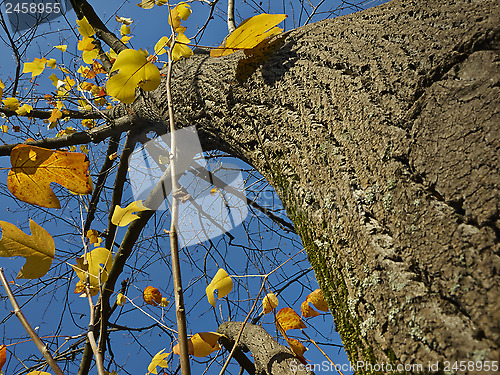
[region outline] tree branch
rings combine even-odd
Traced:
[[[289,348],[279,344],[271,335],[260,326],[245,323],[239,342],[240,349],[245,350],[250,350],[255,360],[255,374],[260,375],[288,375],[292,373],[296,375],[315,375],[312,371],[306,369],[304,365],[301,365]],[[234,343],[241,329],[242,322],[225,322],[218,327],[217,332],[225,335]],[[243,359],[243,363],[238,362],[242,366],[250,373],[251,368]],[[224,344],[224,340],[220,342]]]
[[[41,340],[36,333],[32,328],[22,312],[16,300],[4,275],[2,267],[0,269],[0,278],[9,299],[14,309],[14,313],[19,320],[30,337],[44,357],[49,365],[56,374],[57,375],[64,375],[63,373],[50,353],[46,346]]]

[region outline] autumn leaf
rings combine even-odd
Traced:
[[[14,110],[14,111],[18,109],[20,106],[20,104],[17,98],[16,98],[10,97],[12,98],[7,98],[3,100],[2,101],[7,109]]]
[[[189,355],[193,355],[194,353],[193,343],[192,343],[191,339],[188,339],[188,353]],[[173,353],[177,355],[180,355],[180,347],[179,343],[173,347],[172,352]]]
[[[147,60],[148,55],[147,52],[140,50],[126,49],[119,53],[112,67],[111,72],[118,70],[119,72],[110,78],[106,85],[106,90],[110,95],[124,103],[129,104],[133,102],[135,98],[135,88],[140,87],[146,91],[151,91],[157,88],[162,80],[158,68]]]
[[[61,52],[65,52],[67,49],[67,45],[58,45],[53,47],[55,48],[61,51]]]
[[[162,352],[166,349],[163,349],[157,353],[152,359],[151,362],[148,367],[148,372],[153,374],[157,374],[157,370],[156,367],[159,366],[163,368],[167,368],[168,364],[167,359],[170,354],[171,353],[164,353]]]
[[[263,299],[263,313],[266,314],[270,312],[278,306],[279,302],[275,294],[271,292],[266,295]]]
[[[299,341],[295,339],[286,337],[286,340],[293,352],[296,356],[302,363],[306,365],[307,363],[306,358],[305,360],[304,354],[308,349]]]
[[[92,64],[95,58],[96,59],[98,57],[99,53],[100,52],[96,49],[92,49],[94,50],[87,51],[83,51],[82,56],[83,61],[87,64]]]
[[[143,299],[145,303],[151,305],[156,306],[162,302],[162,295],[160,291],[156,288],[152,286],[147,286],[143,292]]]
[[[129,25],[123,24],[120,29],[121,36],[129,35],[131,32],[130,27]]]
[[[227,295],[233,289],[233,284],[232,280],[224,269],[219,269],[215,276],[210,283],[206,288],[206,293],[208,300],[211,305],[215,307],[215,301],[214,294],[215,290],[218,290],[218,298],[221,298]]]
[[[190,339],[193,345],[193,355],[197,357],[204,357],[209,355],[213,352],[222,349],[218,343],[218,339],[223,335],[215,332],[201,332],[197,333]]]
[[[120,17],[117,15],[115,15],[115,18],[116,22],[123,23],[121,24],[127,25],[131,25],[134,21],[130,18]]]
[[[90,37],[83,37],[81,41],[80,39],[77,46],[78,50],[83,51],[90,51],[94,49],[95,47],[94,43],[93,45],[94,39]]]
[[[31,371],[31,372],[26,375],[51,375],[50,373],[39,371]]]
[[[3,95],[3,91],[5,87],[5,85],[2,81],[1,79],[0,81],[0,99]]]
[[[111,269],[113,258],[112,254],[107,248],[97,248],[83,256],[76,259],[76,265],[71,265],[80,280],[81,284],[75,289],[75,293],[80,293],[85,291],[80,287],[87,283],[87,279],[88,279],[91,295],[94,296],[99,293],[99,286],[105,282]],[[84,256],[86,260],[86,264],[84,260]]]
[[[126,208],[122,208],[118,205],[116,206],[112,216],[111,222],[115,225],[120,226],[125,226],[129,224],[140,217],[133,212],[138,212],[145,211],[150,209],[144,206],[140,200],[139,201],[135,201],[129,204]]]
[[[84,15],[83,19],[75,21],[77,22],[78,28],[79,33],[84,37],[89,37],[95,34],[95,32],[93,28],[88,22],[87,18]]]
[[[0,221],[0,226],[2,230],[2,237],[0,241],[0,256],[5,257],[21,256],[26,258],[26,262],[20,271],[16,278],[21,279],[32,279],[44,276],[49,270],[55,255],[55,247],[54,240],[48,232],[32,220],[30,220],[30,225],[31,235],[26,234],[14,225],[4,221]]]
[[[287,307],[280,309],[276,315],[276,324],[281,331],[286,333],[290,329],[301,329],[307,327],[302,321],[298,315],[293,309]]]
[[[47,60],[46,58],[38,59],[40,58],[35,58],[33,62],[28,62],[24,63],[23,69],[22,73],[32,73],[32,78],[39,75],[44,71]]]
[[[33,109],[33,107],[27,104],[23,104],[21,107],[16,110],[16,114],[20,116],[23,116],[29,114]]]
[[[103,240],[99,236],[99,234],[97,230],[91,229],[87,231],[86,236],[89,240],[90,244],[92,244],[95,246],[99,245]]]
[[[126,297],[121,293],[120,292],[117,296],[116,303],[117,305],[122,306],[124,305],[126,301]]]
[[[73,192],[79,194],[88,194],[92,192],[92,186],[88,169],[89,162],[85,154],[61,151],[56,151],[28,145],[18,145],[11,152],[10,156],[12,167],[8,174],[7,183],[9,191],[17,198],[27,203],[49,208],[60,208],[60,203],[49,185],[53,182],[61,185]]]
[[[61,111],[57,108],[53,108],[51,112],[51,115],[48,120],[49,124],[49,128],[53,128],[57,122],[57,120],[62,118],[62,111]]]
[[[189,5],[183,2],[181,2],[169,12],[168,22],[176,32],[178,32],[177,31],[181,24],[181,20],[187,20],[190,15],[192,11]]]
[[[307,296],[305,301],[301,305],[301,313],[303,317],[313,317],[321,315],[315,310],[310,307],[309,303],[311,303],[319,310],[325,312],[329,311],[328,306],[325,300],[324,301],[323,293],[321,289],[317,289],[311,293]]]
[[[228,36],[224,44],[211,51],[211,57],[219,57],[228,55],[239,50],[247,49],[251,49],[255,47],[265,39],[271,36],[281,33],[282,29],[275,27],[288,16],[284,14],[261,14],[245,20]]]
[[[2,368],[6,362],[6,346],[4,345],[0,345],[0,374],[2,369]]]

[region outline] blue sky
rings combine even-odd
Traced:
[[[232,240],[226,233],[182,250],[181,258],[189,332],[212,331],[225,319],[243,320],[259,290],[263,275],[293,256],[292,260],[269,277],[268,290],[276,291],[287,285],[279,296],[280,308],[288,306],[300,313],[300,304],[318,285],[297,236],[280,232],[278,227],[261,214],[250,211],[250,215],[245,215],[243,223],[231,230]],[[0,219],[14,223],[29,234],[28,219],[32,218],[51,233],[56,243],[56,258],[48,275],[33,281],[17,280],[13,288],[25,314],[40,336],[59,336],[47,339],[52,348],[62,346],[62,351],[78,341],[88,325],[89,311],[87,300],[74,294],[75,275],[71,269],[75,256],[83,254],[80,211],[84,212],[86,199],[71,195],[55,185],[56,194],[62,197],[62,210],[32,208],[14,199],[5,186],[8,169],[0,173]],[[130,301],[118,309],[111,321],[121,326],[139,328],[159,324],[175,329],[168,238],[163,232],[169,225],[168,210],[157,213],[143,234],[120,282],[126,278],[131,282],[127,295]],[[29,41],[21,51],[23,62],[32,61],[36,57],[55,58],[59,64],[74,72],[82,62],[76,47],[78,35],[74,32],[76,15],[70,10],[66,15],[40,26],[35,33],[14,36],[21,42]],[[169,352],[173,341],[168,329],[155,328],[141,331],[119,331],[111,333],[112,351],[107,353],[107,360],[112,354],[114,361],[110,369],[122,374],[145,374],[152,355],[164,348]],[[131,48],[153,50],[156,41],[169,32],[166,7],[155,7],[149,10],[141,9],[129,1],[90,1],[111,30],[119,31],[120,25],[114,20],[115,15],[133,18]],[[213,157],[209,168],[223,170],[230,161],[239,168],[249,196],[260,204],[274,210],[276,214],[285,217],[280,201],[260,175],[239,161]],[[286,30],[298,26],[309,17],[310,7],[302,9],[294,2],[258,1],[237,1],[236,22],[261,12],[276,13],[287,13]],[[335,331],[331,314],[325,313],[318,317],[306,320],[307,332],[336,363],[348,364],[347,356],[338,346],[342,342]],[[5,143],[18,142],[30,137],[53,137],[58,130],[47,130],[46,124],[36,121],[0,119],[0,125],[7,124],[10,130],[0,135],[0,140]],[[62,71],[48,69],[31,83],[29,74],[23,74],[18,96],[36,108],[48,108],[45,102],[38,99],[54,88],[47,76],[53,73],[63,76]],[[223,268],[234,277],[234,290],[226,297],[218,301],[215,309],[208,304],[204,288],[219,268]],[[11,307],[4,298],[0,304],[0,333],[5,344],[23,341],[26,335],[15,318],[9,315]],[[226,4],[223,0],[198,43],[216,47],[228,33],[223,11]],[[13,354],[31,364],[30,355],[38,354],[33,344],[27,342],[9,346],[7,374],[16,373],[23,367]],[[0,42],[0,78],[6,85],[4,97],[9,96],[15,64],[11,50]],[[206,22],[210,8],[204,2],[192,2],[193,15],[184,24],[187,28],[186,35],[192,38]],[[193,373],[218,374],[225,355],[221,352],[207,359],[197,358],[192,361]],[[156,286],[172,303],[166,308],[144,305],[141,291],[148,285]],[[103,158],[104,147],[100,145],[89,146],[93,181]],[[25,260],[1,258],[0,263],[11,281]],[[107,190],[92,229],[104,230],[107,222]],[[308,342],[306,357],[313,364],[320,364],[327,359]],[[328,15],[333,2],[327,2],[310,21],[317,21]],[[271,313],[262,319],[263,326],[273,335],[277,335]],[[131,188],[127,184],[122,207],[134,199]],[[175,371],[178,361],[173,355],[167,373]],[[80,122],[71,121],[58,126],[81,128]],[[68,44],[68,51],[64,53],[52,48],[60,44]],[[0,168],[8,168],[10,164],[7,157],[1,157]],[[116,242],[120,243],[126,228],[118,230]],[[213,200],[202,205],[213,207],[222,202]],[[232,366],[229,373],[238,374],[238,366]],[[292,337],[305,340],[298,330]],[[14,124],[22,129],[18,134],[12,131]],[[69,367],[65,373],[76,373],[75,367]],[[198,218],[192,211],[186,220]],[[206,191],[208,187],[198,184],[198,188]],[[6,34],[1,30],[0,36],[6,41]],[[314,1],[313,6],[324,2]]]

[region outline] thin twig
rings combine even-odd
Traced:
[[[228,30],[229,34],[233,32],[236,28],[235,23],[234,11],[235,7],[234,0],[228,0],[227,22],[228,26]]]
[[[237,347],[240,338],[243,332],[245,325],[253,312],[259,300],[260,295],[262,292],[264,288],[267,278],[270,274],[270,273],[266,275],[265,275],[261,285],[261,287],[251,309],[248,313],[245,319],[242,324],[234,343],[233,347],[226,361],[219,374],[219,375],[223,375],[225,371],[229,364],[230,360],[232,357]]]
[[[182,375],[191,375],[190,367],[185,310],[183,298],[183,294],[180,265],[177,227],[179,199],[176,194],[179,190],[176,173],[176,165],[177,151],[175,126],[171,87],[172,69],[173,61],[171,53],[175,45],[175,32],[173,28],[173,22],[170,22],[173,42],[168,50],[168,65],[166,82],[168,109],[171,138],[170,163],[171,171],[172,200],[171,223],[169,236],[170,240],[172,269],[172,274],[174,285],[175,304],[180,356],[181,371]],[[167,0],[167,4],[170,10],[170,4]],[[170,11],[168,16],[171,17]]]
[[[19,320],[30,337],[44,357],[49,365],[55,373],[57,375],[64,375],[57,363],[53,358],[46,346],[32,328],[26,319],[19,306],[5,277],[3,272],[3,268],[0,268],[0,278],[3,285],[5,289],[9,299],[14,309],[14,313]]]

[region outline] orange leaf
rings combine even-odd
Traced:
[[[162,296],[160,292],[157,288],[151,286],[147,286],[143,292],[143,296],[144,302],[150,305],[156,306],[162,302]]]
[[[6,347],[5,345],[1,345],[0,348],[0,372],[6,361]]]
[[[268,314],[270,312],[278,306],[279,302],[275,294],[271,292],[266,295],[263,299],[263,312],[264,314]]]
[[[50,187],[50,183],[54,182],[63,186],[77,194],[88,194],[92,192],[92,186],[88,170],[89,162],[85,154],[51,150],[27,145],[17,145],[10,154],[12,167],[8,175],[7,182],[8,188],[15,197],[25,202],[47,208],[60,208],[60,202]]]
[[[301,329],[307,327],[302,321],[298,315],[293,309],[289,308],[282,308],[276,315],[276,323],[279,329],[283,332],[285,332],[290,329]]]
[[[304,354],[307,349],[301,342],[295,339],[289,338],[287,338],[287,341],[290,347],[298,359],[305,365],[307,365],[307,362],[305,358],[304,359]]]
[[[326,312],[329,310],[326,302],[324,299],[323,293],[321,289],[317,289],[311,293],[307,296],[305,301],[301,304],[301,312],[303,317],[314,317],[320,315],[318,312],[310,307],[309,302],[313,304],[318,310]]]

